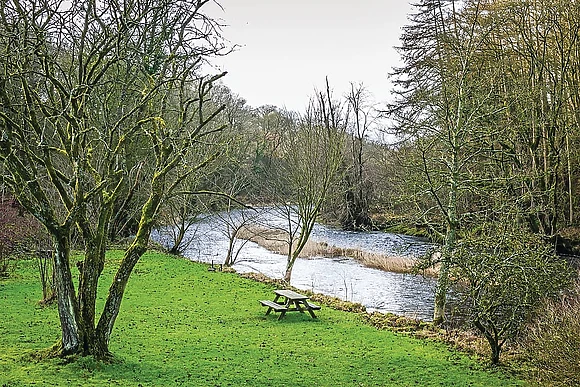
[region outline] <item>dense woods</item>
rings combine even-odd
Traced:
[[[492,219],[500,214],[513,214],[532,231],[550,237],[555,242],[566,235],[567,228],[577,224],[577,171],[573,168],[577,163],[578,124],[577,105],[578,30],[579,26],[578,4],[555,1],[468,1],[461,9],[454,2],[422,1],[403,35],[400,50],[405,66],[394,71],[399,97],[390,109],[397,121],[397,130],[409,144],[405,151],[417,158],[408,164],[428,179],[422,188],[431,191],[438,207],[448,206],[441,217],[453,227],[478,223],[481,218]],[[453,195],[453,205],[443,199]]]
[[[274,106],[250,107],[242,97],[219,82],[225,74],[203,75],[199,64],[228,50],[220,36],[220,26],[201,12],[206,2],[152,0],[135,2],[85,1],[69,5],[59,1],[6,1],[0,8],[0,153],[2,182],[24,209],[36,217],[51,234],[55,251],[54,271],[62,329],[61,354],[78,353],[107,357],[109,340],[131,270],[146,249],[150,232],[157,224],[175,227],[173,254],[183,250],[185,233],[201,213],[237,208],[245,205],[284,204],[279,207],[299,220],[289,226],[287,279],[316,219],[350,230],[395,229],[425,233],[441,247],[422,264],[436,266],[439,272],[434,322],[444,323],[448,288],[454,280],[463,286],[470,307],[469,320],[488,340],[495,364],[505,342],[519,336],[525,323],[532,321],[546,297],[557,297],[572,281],[574,270],[555,253],[578,254],[580,242],[580,169],[580,3],[560,0],[419,0],[400,38],[401,67],[392,70],[393,101],[374,102],[362,85],[353,84],[345,96],[334,96],[330,79],[325,90],[314,91],[306,112],[290,112]],[[125,252],[100,318],[95,312],[95,298],[107,244],[127,236],[136,236]],[[70,263],[71,243],[86,254],[79,267],[79,285],[75,290]],[[233,238],[241,226],[225,218]],[[229,251],[226,266],[235,262],[235,252]]]
[[[406,144],[404,161],[410,174],[416,176],[411,182],[414,196],[420,198],[417,214],[429,222],[438,224],[442,245],[435,313],[435,322],[444,320],[445,300],[451,271],[458,264],[466,264],[457,255],[457,242],[466,243],[467,232],[480,227],[484,233],[495,229],[497,224],[516,226],[516,230],[501,227],[495,238],[522,230],[539,235],[556,248],[563,246],[562,240],[575,224],[575,205],[574,150],[578,137],[578,123],[575,106],[578,81],[574,75],[578,62],[578,5],[552,1],[517,2],[505,1],[469,1],[459,6],[457,2],[421,1],[402,36],[400,52],[405,65],[394,71],[398,98],[388,109],[396,121],[396,132]],[[496,254],[505,254],[507,246]],[[542,266],[535,267],[537,272],[543,271]],[[470,277],[468,284],[473,285],[475,281]],[[522,295],[529,295],[527,286]]]

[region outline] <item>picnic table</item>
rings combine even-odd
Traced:
[[[269,307],[265,314],[268,315],[273,311],[280,312],[279,320],[285,316],[286,312],[293,311],[299,311],[300,313],[304,313],[304,311],[308,311],[312,318],[317,318],[313,310],[320,310],[320,306],[313,304],[308,301],[309,297],[291,290],[274,290],[275,296],[274,301],[266,300],[260,300],[261,305]]]

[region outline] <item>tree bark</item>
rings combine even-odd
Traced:
[[[434,308],[433,323],[435,325],[441,325],[445,321],[445,317],[446,299],[448,287],[449,277],[449,264],[448,259],[444,258],[441,263],[436,287]]]
[[[119,313],[121,302],[123,298],[126,285],[133,269],[135,265],[147,249],[147,243],[144,244],[140,241],[135,240],[126,252],[122,262],[109,289],[109,293],[102,313],[96,328],[93,350],[97,354],[102,357],[108,356],[110,337],[117,317]]]
[[[174,255],[178,255],[181,251],[180,246],[185,236],[186,229],[184,224],[182,224],[176,227],[178,227],[178,232],[176,236],[175,237],[174,243],[172,247],[169,251],[170,254]]]
[[[160,173],[153,179],[151,192],[148,200],[144,205],[142,211],[137,234],[132,244],[125,252],[123,259],[110,287],[103,311],[100,317],[96,328],[94,349],[100,356],[109,354],[108,348],[112,331],[119,312],[126,285],[128,281],[133,269],[141,257],[147,250],[149,240],[155,217],[158,211],[160,205],[164,197],[165,187],[165,173]]]
[[[494,333],[493,336],[479,320],[474,320],[474,324],[486,338],[490,346],[491,354],[491,359],[490,357],[491,363],[495,365],[499,364],[501,350],[501,346],[498,338]]]
[[[85,336],[82,351],[85,354],[100,355],[100,351],[94,352],[93,348],[95,340],[95,316],[97,292],[98,281],[104,267],[104,251],[95,247],[94,250],[90,248],[85,251],[85,259],[82,265],[79,265],[81,272],[79,276],[79,292],[78,297],[81,320]]]
[[[291,280],[291,276],[294,263],[295,262],[288,262],[283,280],[285,283],[289,284]]]
[[[82,327],[79,323],[79,313],[70,267],[69,253],[70,249],[70,238],[68,230],[61,230],[53,235],[55,248],[54,261],[54,273],[55,287],[57,294],[57,299],[58,311],[61,324],[61,341],[57,351],[58,355],[64,356],[76,353],[82,348],[85,338],[82,332]]]
[[[289,284],[290,284],[293,267],[298,256],[300,252],[300,251],[296,250],[295,252],[290,251],[288,257],[285,274],[283,278],[283,281]]]
[[[233,266],[233,251],[236,237],[237,233],[239,230],[239,228],[235,228],[235,231],[228,235],[228,248],[226,258],[224,262],[224,266],[229,267]]]
[[[459,174],[459,170],[457,158],[458,151],[456,138],[454,136],[451,166],[452,174],[449,184],[449,196],[447,206],[445,213],[447,222],[447,230],[445,242],[442,253],[435,297],[434,314],[434,324],[439,325],[443,323],[445,319],[445,311],[448,287],[449,285],[449,271],[452,264],[455,247],[456,247],[457,233],[459,226],[459,221],[457,211],[459,189],[458,184]]]

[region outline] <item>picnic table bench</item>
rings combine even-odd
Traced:
[[[298,311],[303,314],[305,310],[308,311],[312,318],[317,318],[313,310],[321,310],[320,306],[313,304],[308,301],[309,297],[293,291],[291,290],[275,290],[274,292],[276,295],[273,301],[267,300],[260,300],[261,305],[269,307],[267,308],[266,315],[270,314],[273,310],[276,312],[280,312],[279,320],[285,316],[286,312],[293,311]]]

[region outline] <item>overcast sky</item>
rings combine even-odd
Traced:
[[[205,9],[228,26],[222,31],[227,39],[240,47],[234,52],[216,62],[219,69],[229,71],[224,83],[254,107],[271,104],[297,111],[303,111],[315,87],[323,90],[325,77],[328,76],[336,96],[344,94],[349,87],[350,82],[363,83],[379,102],[388,100],[391,87],[387,75],[393,66],[398,65],[398,55],[393,47],[398,45],[402,26],[406,24],[411,7],[406,0],[218,0],[223,7],[223,11],[212,5]]]

